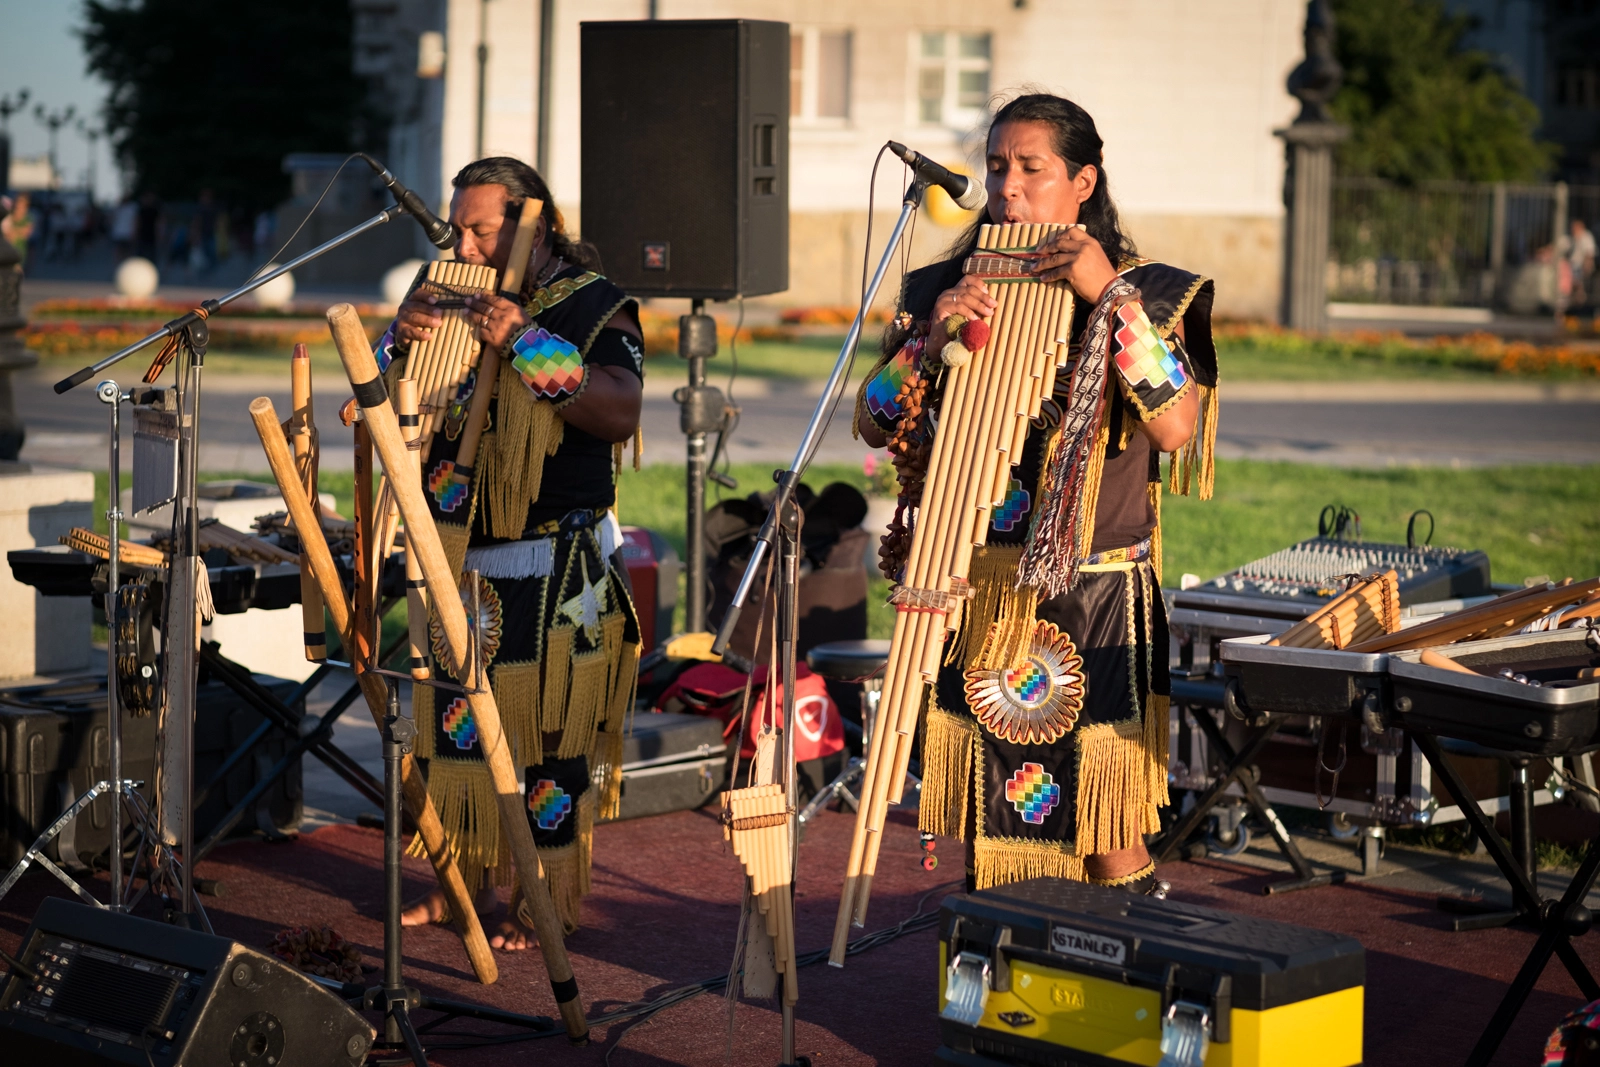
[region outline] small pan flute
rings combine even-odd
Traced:
[[[451,410],[468,375],[477,364],[481,347],[476,328],[465,306],[466,297],[497,291],[497,273],[492,267],[451,261],[431,262],[425,279],[412,294],[415,298],[432,294],[439,299],[435,306],[443,320],[429,339],[412,344],[405,375],[418,383],[419,412],[423,416],[421,434],[423,449],[449,416],[464,420],[466,411],[455,412]]]

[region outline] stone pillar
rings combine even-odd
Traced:
[[[1326,275],[1328,258],[1334,146],[1348,134],[1347,128],[1331,123],[1297,123],[1274,133],[1286,143],[1284,264],[1281,322],[1290,328],[1315,333],[1326,330]]]
[[[25,435],[24,425],[16,415],[12,392],[11,375],[13,371],[34,366],[38,361],[37,355],[24,347],[18,333],[25,324],[20,312],[20,290],[22,271],[20,256],[9,242],[0,240],[0,461],[17,461]]]
[[[1349,135],[1348,129],[1334,122],[1328,108],[1342,82],[1342,68],[1334,54],[1334,16],[1328,0],[1308,0],[1304,32],[1305,57],[1288,76],[1287,89],[1303,106],[1291,127],[1273,132],[1286,143],[1284,263],[1281,320],[1286,327],[1318,333],[1326,329],[1326,274],[1329,239],[1334,146]]]

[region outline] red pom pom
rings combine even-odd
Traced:
[[[981,320],[971,320],[962,327],[959,335],[962,345],[970,351],[976,351],[984,347],[990,339],[990,326]]]

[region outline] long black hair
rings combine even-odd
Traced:
[[[500,185],[506,188],[508,196],[506,209],[508,214],[519,212],[523,201],[529,196],[544,201],[541,216],[546,225],[547,239],[555,255],[584,268],[599,271],[601,267],[598,250],[591,244],[566,233],[563,217],[554,204],[548,185],[534,168],[514,157],[489,157],[467,164],[452,178],[452,186],[458,189],[471,186]]]
[[[1092,118],[1082,107],[1067,99],[1047,93],[1029,93],[1014,98],[999,109],[990,124],[985,145],[1000,126],[1010,122],[1039,122],[1050,126],[1053,151],[1066,162],[1069,178],[1074,178],[1086,164],[1095,166],[1098,177],[1093,192],[1080,206],[1078,220],[1101,245],[1115,269],[1136,255],[1133,242],[1122,229],[1117,210],[1111,198],[1108,177],[1103,160],[1103,144]],[[951,250],[964,255],[976,246],[980,226],[989,221],[985,212],[961,236]]]

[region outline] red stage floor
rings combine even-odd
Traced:
[[[1259,896],[1268,874],[1224,862],[1204,861],[1164,867],[1176,898],[1355,935],[1368,949],[1366,1065],[1460,1064],[1536,937],[1525,929],[1453,934],[1429,897],[1356,883],[1275,897]],[[742,876],[709,810],[601,827],[597,832],[594,893],[585,904],[585,926],[567,942],[590,1015],[727,971],[736,932]],[[200,872],[225,883],[225,896],[205,901],[219,932],[261,947],[284,925],[327,923],[364,949],[369,966],[381,962],[381,833],[339,824],[279,845],[247,842],[221,848]],[[819,965],[801,971],[797,1049],[817,1066],[928,1064],[936,1044],[936,931],[926,929],[851,959],[842,971]],[[548,1060],[574,1064],[769,1065],[779,1061],[779,1017],[771,1004],[740,1003],[732,1018],[720,996],[703,995],[632,1028],[596,1029],[592,1046],[575,1050],[560,1037],[490,1048],[437,1052],[434,1064],[478,1067]],[[407,979],[428,993],[537,1014],[556,1014],[537,951],[501,956],[501,980],[489,988],[475,984],[453,932],[434,928],[407,933]],[[947,865],[932,873],[921,871],[915,831],[902,816],[887,832],[868,927],[876,931],[910,916],[922,896],[933,911],[960,869],[958,845],[942,843]],[[828,813],[813,824],[802,846],[798,931],[802,953],[828,944],[852,819]],[[1582,998],[1557,962],[1547,972],[1494,1063],[1536,1065],[1545,1035]],[[13,949],[42,895],[65,893],[45,872],[35,871],[0,906],[0,942]],[[406,892],[422,891],[431,878],[424,862],[407,861]],[[1590,935],[1575,942],[1586,963],[1600,973],[1600,939]]]

